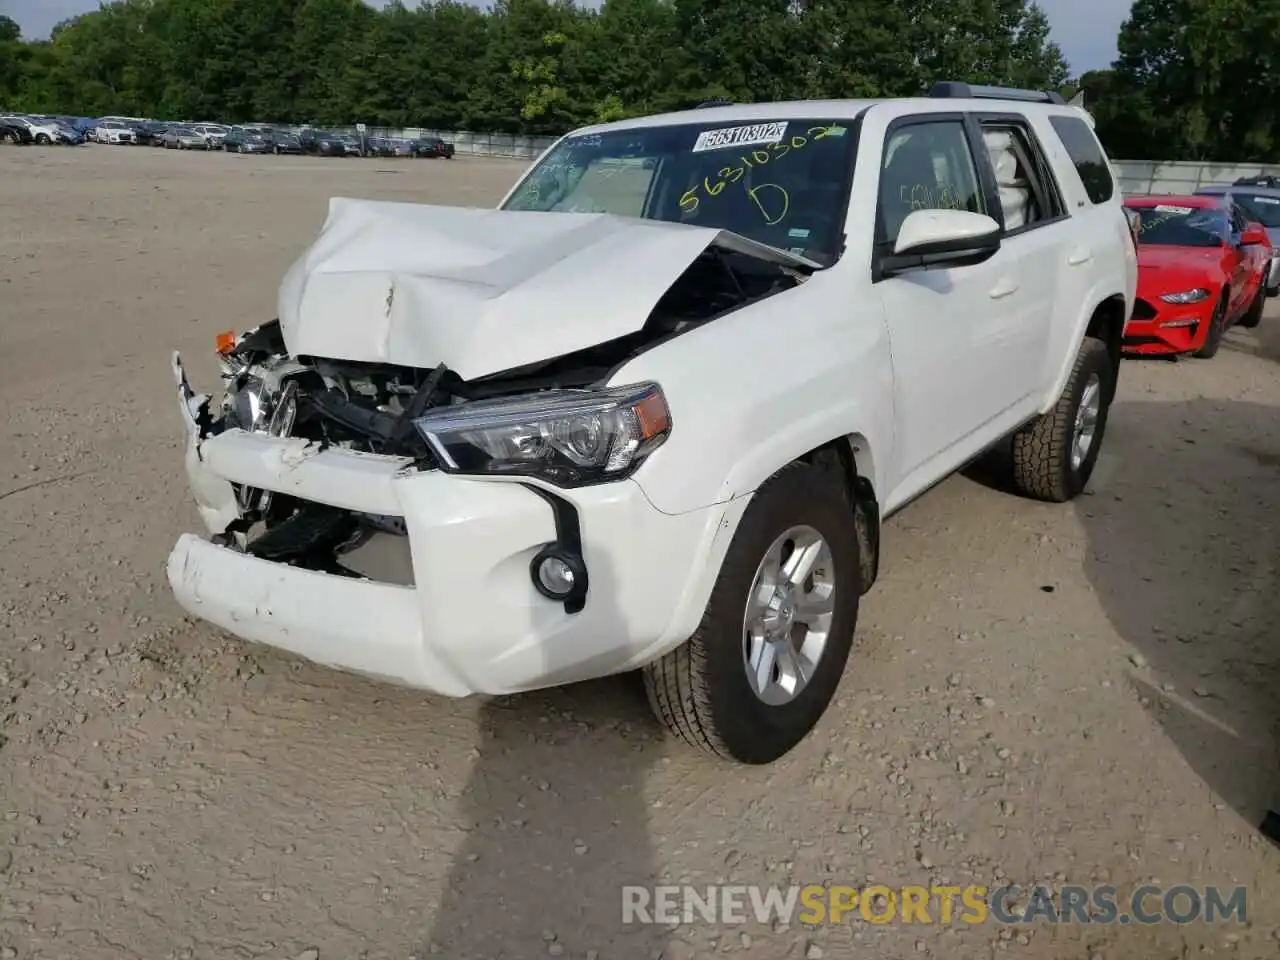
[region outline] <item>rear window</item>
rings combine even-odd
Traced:
[[[1232,198],[1248,218],[1259,223],[1266,228],[1271,229],[1280,228],[1280,196],[1266,195],[1254,195],[1235,193]]]
[[[1097,205],[1110,200],[1114,192],[1114,183],[1108,163],[1092,130],[1084,120],[1077,117],[1059,115],[1050,117],[1050,121],[1067,151],[1081,179],[1090,200]]]

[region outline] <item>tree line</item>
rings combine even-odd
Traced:
[[[379,11],[358,0],[118,0],[56,26],[49,40],[23,40],[14,21],[0,16],[0,109],[92,116],[116,114],[174,119],[380,125],[555,135],[578,125],[690,106],[710,98],[744,101],[917,95],[941,78],[1061,91],[1069,96],[1081,87],[1113,157],[1269,160],[1280,136],[1271,82],[1280,66],[1280,0],[1137,0],[1119,36],[1119,57],[1111,69],[1089,72],[1072,83],[1043,11],[1031,0],[606,0],[596,9],[567,0],[497,0],[489,11],[458,0],[428,0],[412,8],[395,1]]]
[[[1041,10],[1024,0],[609,0],[596,9],[562,0],[498,0],[489,11],[455,0],[373,8],[358,0],[120,0],[58,25],[49,41],[21,42],[12,23],[0,30],[0,105],[36,112],[243,121],[291,121],[330,125],[353,123],[554,134],[580,124],[688,106],[707,99],[754,100],[915,94],[938,77],[1042,87],[1066,80],[1066,67]]]

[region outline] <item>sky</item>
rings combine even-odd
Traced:
[[[1063,50],[1073,75],[1108,66],[1116,55],[1115,43],[1120,24],[1127,16],[1131,0],[1039,0],[1050,20],[1053,38]],[[35,39],[46,38],[54,25],[64,19],[97,8],[98,0],[0,0],[0,13],[9,16],[19,24],[25,37]],[[382,6],[381,0],[369,0],[376,6]]]

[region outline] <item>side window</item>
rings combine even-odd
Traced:
[[[890,244],[896,241],[902,223],[912,211],[927,209],[951,209],[982,213],[986,212],[974,161],[963,123],[957,120],[923,122],[902,127],[891,133],[886,143],[882,160],[877,225],[877,243]]]
[[[1050,171],[1043,161],[1034,136],[1021,124],[994,121],[982,123],[983,138],[992,164],[1007,233],[1062,216],[1065,212]]]
[[[1078,117],[1057,115],[1050,117],[1050,122],[1061,140],[1079,175],[1089,198],[1095,205],[1111,200],[1115,189],[1110,167],[1093,131],[1085,121]]]

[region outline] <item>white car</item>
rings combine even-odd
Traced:
[[[1136,245],[1110,165],[1085,114],[1051,94],[941,84],[930,98],[730,105],[592,126],[558,140],[492,211],[334,198],[321,234],[283,278],[276,321],[218,341],[226,392],[219,400],[193,393],[177,354],[173,363],[187,436],[185,466],[210,538],[182,535],[168,560],[168,581],[183,608],[243,638],[287,649],[318,662],[449,696],[507,694],[642,668],[656,714],[683,739],[738,762],[769,763],[803,739],[832,700],[850,651],[860,597],[876,580],[882,519],[1006,438],[1012,438],[1013,482],[1028,497],[1065,502],[1085,488],[1097,458],[1117,380],[1121,334],[1136,294]]]
[[[92,130],[92,139],[101,144],[121,145],[126,144],[136,144],[137,140],[136,130],[131,124],[118,120],[106,120],[98,123]]]
[[[204,137],[210,150],[221,149],[223,143],[230,128],[217,124],[197,124],[191,128]]]

